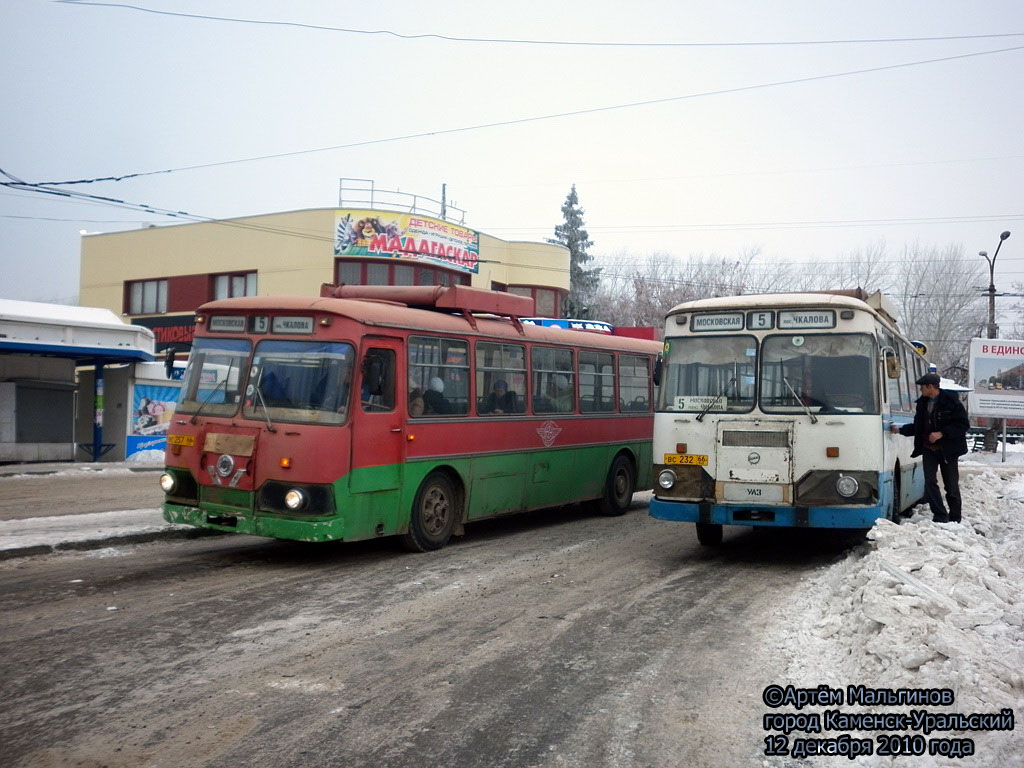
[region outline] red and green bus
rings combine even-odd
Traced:
[[[195,339],[169,434],[163,486],[165,520],[205,528],[301,541],[358,540],[398,535],[409,549],[423,551],[442,547],[471,520],[592,500],[604,514],[624,514],[636,489],[652,486],[653,365],[661,345],[655,341],[523,324],[519,319],[533,313],[531,298],[465,287],[324,286],[320,298],[250,297],[213,301],[197,309]]]

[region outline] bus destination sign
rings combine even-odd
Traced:
[[[741,311],[734,313],[710,313],[693,315],[691,321],[691,332],[728,331],[742,330],[744,326],[744,315]]]
[[[285,316],[274,316],[272,322],[272,332],[278,334],[312,334],[314,329],[313,317]]]
[[[212,315],[209,319],[207,326],[211,332],[245,332],[246,328],[246,321],[244,316]]]
[[[778,315],[778,329],[783,330],[810,329],[830,329],[836,326],[835,310],[815,309],[809,310],[779,310]]]

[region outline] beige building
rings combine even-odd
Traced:
[[[559,317],[562,299],[569,291],[569,253],[566,248],[550,243],[505,241],[442,218],[416,212],[383,209],[378,207],[312,209],[225,220],[155,227],[82,237],[80,305],[111,309],[132,323],[154,329],[158,350],[187,351],[192,338],[194,310],[209,299],[251,295],[317,295],[322,283],[392,285],[440,285],[461,284],[510,292],[535,298],[537,316]]]

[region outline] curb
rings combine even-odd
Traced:
[[[0,550],[0,561],[70,551],[88,551],[115,545],[146,543],[163,540],[188,539],[202,538],[210,536],[224,536],[225,532],[206,529],[175,527],[162,530],[148,531],[131,534],[126,534],[100,539],[66,542],[50,545],[46,544],[12,548]]]

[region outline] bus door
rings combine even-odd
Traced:
[[[353,404],[350,491],[354,493],[367,493],[381,491],[396,491],[400,488],[405,452],[405,437],[402,414],[399,408],[399,380],[397,368],[403,346],[400,339],[384,338],[366,338],[363,344],[356,376]]]

